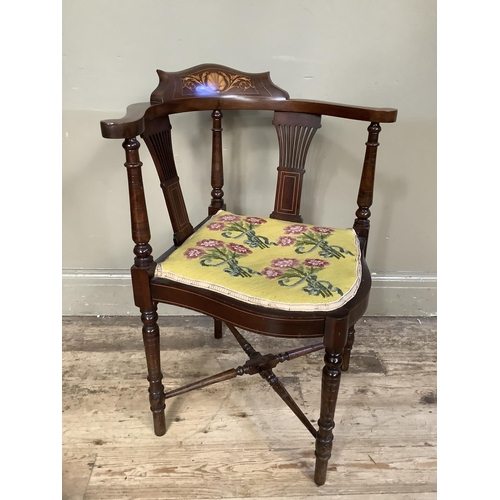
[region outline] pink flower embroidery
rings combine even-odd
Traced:
[[[334,229],[323,227],[314,226],[313,228],[312,226],[312,230],[316,232],[326,234],[330,234],[334,232]]]
[[[289,258],[278,258],[280,259],[275,259],[271,262],[271,266],[276,267],[283,269],[284,269],[296,266],[300,263],[297,259]]]
[[[242,218],[240,216],[230,215],[223,215],[217,220],[222,221],[238,221]]]
[[[231,243],[227,245],[228,248],[234,252],[245,255],[253,253],[252,251],[244,246],[233,243]]]
[[[219,240],[211,239],[205,239],[198,242],[197,243],[198,247],[199,246],[210,248],[216,248],[223,247],[225,243]]]
[[[272,269],[268,267],[267,267],[261,271],[262,275],[266,276],[266,278],[271,279],[277,278],[278,277],[282,275],[282,271],[274,269]]]
[[[263,224],[268,222],[264,219],[257,217],[247,217],[244,219],[247,223],[248,222],[251,224],[259,224],[257,225]]]
[[[184,253],[184,254],[188,259],[192,259],[197,258],[205,254],[206,253],[204,250],[196,248],[188,248]]]
[[[295,238],[287,236],[281,236],[277,239],[277,243],[282,246],[290,246],[294,244],[295,242]]]
[[[306,231],[307,231],[307,226],[303,225],[296,224],[296,225],[287,226],[283,231],[287,234],[300,234]]]
[[[209,224],[206,227],[211,230],[220,230],[224,228],[226,224],[222,223],[214,222]]]
[[[322,268],[329,265],[329,262],[319,259],[306,259],[304,262],[305,265],[311,267]]]

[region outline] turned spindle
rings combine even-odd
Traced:
[[[212,114],[213,121],[212,134],[212,156],[211,179],[211,183],[212,189],[211,194],[212,198],[211,203],[208,209],[208,214],[213,215],[220,210],[225,210],[226,206],[223,199],[224,193],[222,189],[224,184],[223,167],[222,142],[222,131],[221,122],[223,115],[220,110],[214,110]]]
[[[335,411],[339,390],[341,375],[342,357],[342,353],[346,344],[348,332],[348,316],[341,318],[327,318],[325,324],[324,342],[325,346],[324,366],[322,374],[321,402],[320,417],[318,421],[318,430],[316,438],[315,454],[316,460],[314,478],[316,484],[319,486],[325,484],[328,464],[331,454],[333,440],[334,418]]]
[[[140,145],[136,138],[126,139],[123,144],[126,154],[126,159],[125,166],[127,169],[131,218],[132,238],[135,244],[134,251],[135,256],[134,263],[137,268],[142,269],[148,269],[153,262],[152,249],[149,243],[151,237],[143,185],[141,168],[143,163],[140,161],[138,152]]]
[[[369,217],[371,216],[370,208],[373,201],[373,197],[374,181],[377,151],[379,144],[378,139],[381,129],[380,124],[376,122],[372,122],[368,128],[368,140],[366,143],[366,150],[357,201],[358,208],[356,212],[356,217],[353,227],[361,241],[363,255],[366,255],[366,251],[370,225]]]
[[[346,345],[344,349],[343,354],[342,371],[348,371],[349,367],[352,348],[355,340],[355,329],[353,325],[349,329],[347,341]]]

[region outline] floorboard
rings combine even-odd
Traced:
[[[179,396],[167,402],[167,434],[161,438],[154,436],[147,392],[146,367],[140,332],[140,319],[133,317],[65,317],[63,321],[63,500],[229,499],[278,500],[286,499],[401,500],[428,500],[436,498],[436,318],[367,318],[359,322],[349,372],[343,374],[337,407],[334,445],[326,484],[319,488],[313,483],[314,461],[314,439],[261,377],[243,377]],[[226,328],[222,340],[213,339],[211,320],[201,317],[169,317],[160,319],[162,338],[162,366],[167,390],[242,364],[246,357]],[[319,411],[322,353],[318,352],[277,366],[275,371],[309,419],[316,425]],[[315,341],[276,339],[248,333],[246,337],[261,353],[280,352]]]

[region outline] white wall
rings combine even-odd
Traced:
[[[209,61],[251,72],[271,71],[272,80],[295,97],[400,109],[397,123],[382,125],[368,257],[371,270],[377,273],[370,314],[431,314],[435,312],[436,235],[436,6],[434,0],[382,0],[236,1],[224,0],[179,2],[165,1],[134,2],[125,0],[75,2],[63,0],[63,220],[64,314],[125,314],[132,311],[129,283],[123,275],[133,259],[128,213],[128,199],[123,151],[119,141],[104,140],[100,137],[99,120],[122,116],[128,103],[147,101],[158,80],[154,70],[176,71]],[[305,221],[344,227],[352,225],[368,124],[325,118],[309,150],[302,208]],[[225,112],[223,121],[226,201],[229,209],[265,216],[272,212],[276,178],[277,144],[271,113]],[[210,113],[172,117],[174,150],[188,209],[194,224],[204,217],[210,200]],[[171,242],[171,231],[156,176],[145,147],[141,148],[154,254],[159,255]]]

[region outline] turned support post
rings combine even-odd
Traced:
[[[126,155],[125,167],[127,168],[131,220],[132,238],[135,244],[134,251],[135,257],[134,261],[135,267],[139,269],[148,270],[153,262],[152,249],[149,243],[151,237],[141,170],[142,164],[139,157],[139,152],[140,142],[135,138],[128,138],[123,143]]]
[[[214,338],[217,339],[221,339],[223,336],[222,325],[222,321],[216,318],[214,318]]]
[[[141,319],[143,323],[142,332],[147,364],[148,374],[147,378],[149,382],[149,395],[150,407],[153,417],[154,431],[157,436],[161,436],[165,434],[166,430],[165,413],[165,404],[164,387],[162,383],[163,376],[161,371],[160,362],[160,345],[159,328],[157,323],[158,317],[156,305],[154,305],[153,310],[147,311],[142,311]]]
[[[348,371],[349,367],[352,348],[355,340],[355,329],[353,325],[349,330],[346,345],[343,352],[342,371]]]
[[[126,155],[125,165],[127,169],[131,218],[132,238],[135,244],[134,250],[135,258],[131,273],[135,303],[141,311],[142,330],[148,370],[149,392],[150,407],[153,414],[154,429],[156,435],[160,436],[166,433],[165,416],[164,412],[165,404],[164,391],[160,366],[160,346],[157,307],[151,298],[149,280],[153,265],[152,249],[149,244],[150,238],[150,231],[141,170],[142,165],[138,152],[140,145],[136,138],[128,138],[123,143]]]
[[[370,225],[369,217],[371,216],[370,208],[373,201],[373,195],[375,171],[377,151],[379,144],[378,139],[381,128],[379,122],[372,122],[368,128],[368,140],[366,143],[366,149],[362,173],[357,201],[358,208],[356,212],[356,217],[353,227],[361,241],[363,255],[366,255],[366,251]]]
[[[225,210],[226,206],[223,199],[224,193],[222,188],[224,184],[223,167],[222,142],[222,131],[221,122],[223,115],[220,110],[214,110],[211,116],[213,120],[212,135],[212,154],[211,181],[212,189],[211,194],[212,198],[211,203],[208,209],[208,214],[213,215],[220,210]]]
[[[319,486],[325,484],[328,464],[331,454],[333,439],[334,417],[341,377],[342,355],[347,339],[349,323],[348,315],[342,318],[327,318],[325,322],[324,344],[325,348],[324,366],[322,374],[321,404],[320,415],[318,422],[319,427],[316,438],[315,452],[316,460],[314,478],[315,483]]]

